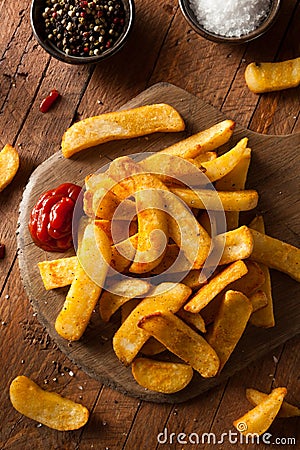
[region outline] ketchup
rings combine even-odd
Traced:
[[[41,195],[31,213],[29,224],[28,224],[30,233],[35,244],[46,251],[65,251],[72,247],[72,219],[74,207],[81,190],[80,186],[70,183],[64,183],[54,189],[48,191]]]

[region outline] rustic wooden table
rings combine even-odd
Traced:
[[[12,184],[0,194],[0,241],[6,244],[6,258],[0,262],[0,348],[1,354],[0,377],[0,449],[90,449],[131,450],[217,448],[225,450],[235,448],[268,449],[269,445],[263,443],[259,445],[235,443],[225,435],[224,442],[201,443],[202,433],[214,433],[218,442],[224,433],[234,432],[232,421],[247,410],[249,406],[244,394],[245,387],[252,386],[268,392],[273,386],[287,386],[289,401],[300,404],[299,365],[300,341],[295,337],[214,389],[188,402],[174,405],[148,403],[119,393],[102,385],[88,376],[61,353],[40,324],[32,309],[24,290],[18,264],[16,236],[19,205],[23,190],[33,170],[60,148],[61,137],[66,128],[76,119],[116,109],[149,86],[161,81],[167,81],[185,89],[209,103],[245,127],[261,133],[281,135],[300,132],[300,89],[257,96],[248,91],[243,76],[247,63],[254,61],[289,59],[300,55],[299,27],[300,23],[300,2],[296,0],[283,0],[277,24],[264,37],[249,44],[234,46],[215,44],[201,38],[187,25],[175,0],[164,1],[136,0],[136,18],[133,32],[127,45],[109,61],[95,66],[69,66],[50,58],[38,45],[32,34],[29,19],[30,0],[1,1],[0,56],[1,146],[9,142],[18,149],[21,162],[20,169]],[[8,395],[9,382],[18,374],[28,375],[42,386],[85,404],[91,411],[90,420],[84,428],[75,432],[57,432],[23,417],[12,408]],[[272,435],[271,442],[281,438],[278,448],[300,448],[299,418],[277,420],[269,430]],[[54,86],[63,96],[49,114],[40,114],[39,102]],[[201,438],[199,446],[188,441],[196,439],[194,432]],[[296,443],[288,444],[288,438],[294,438]]]

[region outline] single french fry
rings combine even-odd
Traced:
[[[294,246],[280,240],[259,232],[253,229],[250,229],[253,240],[253,250],[250,258],[255,261],[282,272],[299,282],[300,280],[300,249]]]
[[[55,328],[58,334],[68,340],[79,340],[83,334],[86,328],[99,297],[105,280],[111,257],[111,249],[109,241],[105,233],[101,229],[91,224],[86,227],[79,252],[78,259],[79,263],[76,270],[75,275],[67,295],[63,306],[55,322]]]
[[[202,163],[202,166],[205,170],[205,174],[211,182],[213,182],[223,177],[231,171],[239,162],[242,159],[247,147],[248,138],[243,138],[229,151],[225,153],[217,158],[213,160]]]
[[[87,423],[89,416],[89,412],[87,408],[82,405],[64,397],[54,392],[49,392],[44,390],[26,376],[17,376],[11,383],[9,393],[11,402],[14,408],[20,413],[50,428],[61,431],[67,431],[79,429]]]
[[[100,298],[99,306],[100,316],[104,322],[108,322],[113,314],[125,303],[130,300],[136,297],[140,297],[148,292],[151,286],[148,282],[140,279],[133,279],[125,279],[115,283],[109,286],[107,290],[103,292]]]
[[[217,354],[204,338],[187,325],[180,319],[170,312],[157,311],[151,314],[145,315],[139,320],[138,325],[143,331],[148,333],[153,336],[165,346],[170,351],[180,358],[185,362],[190,365],[205,378],[216,376],[219,366],[219,360]]]
[[[134,260],[130,267],[130,272],[137,273],[145,273],[150,271],[159,265],[162,261],[166,252],[168,239],[168,227],[167,216],[164,210],[164,201],[160,191],[151,188],[147,189],[147,182],[142,185],[137,184],[137,189],[141,188],[143,190],[137,190],[135,194],[136,204],[138,219],[138,245]],[[143,176],[144,180],[153,176],[149,175],[148,177]],[[139,177],[134,180],[139,180]]]
[[[175,187],[170,189],[173,193],[183,200],[190,208],[194,208],[212,210],[239,211],[247,211],[256,207],[258,202],[258,193],[254,190],[226,191],[220,191],[204,189],[192,189]]]
[[[132,365],[132,373],[137,383],[147,389],[158,392],[169,394],[177,392],[185,388],[191,380],[193,376],[193,370],[191,366],[185,364],[162,361],[157,361],[147,358],[137,358]]]
[[[280,418],[299,417],[300,415],[300,409],[296,406],[289,403],[285,401],[283,401],[280,409],[276,417]],[[268,394],[262,392],[255,389],[249,388],[247,389],[246,390],[246,397],[250,403],[254,406],[256,406],[266,399],[268,396]]]
[[[16,149],[9,144],[6,144],[0,152],[0,192],[4,190],[11,182],[15,176],[18,170],[19,166],[19,155]]]
[[[116,111],[85,119],[75,123],[64,133],[62,140],[62,152],[65,157],[69,158],[76,153],[87,148],[109,141],[137,137],[157,132],[169,132],[182,131],[186,128],[184,122],[180,115],[174,108],[169,105],[163,103],[143,106],[127,110]]]
[[[268,92],[281,90],[296,87],[300,84],[300,57],[279,62],[259,62],[261,63],[253,62],[246,67],[245,74],[245,80],[248,87],[251,91],[258,94]]]
[[[43,283],[46,290],[49,290],[70,285],[74,278],[78,265],[78,260],[76,255],[71,257],[63,258],[50,261],[43,261],[38,263],[38,266]]]
[[[242,157],[236,166],[226,175],[220,179],[216,181],[215,186],[216,190],[219,191],[227,190],[230,191],[236,191],[245,189],[246,180],[251,159],[251,149],[247,147]],[[227,227],[227,231],[235,229],[239,226],[239,211],[232,211],[226,210],[225,212]]]
[[[238,431],[245,436],[250,433],[260,435],[267,431],[273,422],[279,411],[283,402],[285,396],[287,392],[286,388],[280,388],[273,389],[271,393],[260,403],[241,417],[233,422],[233,424]]]
[[[237,260],[248,258],[252,254],[253,248],[253,235],[247,226],[242,226],[238,228],[216,236],[212,241],[213,246],[216,250],[219,246],[224,247],[222,255],[219,264],[222,265],[228,264]]]
[[[182,307],[191,292],[191,289],[184,285],[179,283],[162,283],[151,291],[151,295],[142,300],[122,324],[113,337],[113,348],[118,358],[127,366],[129,365],[147,340],[149,336],[149,334],[140,329],[137,324],[142,317],[146,314],[150,314],[159,309],[170,311],[175,313]]]
[[[235,122],[231,120],[225,120],[218,123],[209,128],[199,132],[185,139],[178,142],[167,148],[163,149],[160,153],[176,156],[179,156],[183,158],[195,158],[201,153],[212,151],[229,141],[229,140],[233,133],[235,126]]]
[[[198,290],[185,306],[184,309],[193,313],[198,313],[212,300],[232,282],[240,278],[247,273],[248,270],[246,264],[240,260],[233,263],[217,274]]]
[[[209,343],[216,352],[220,360],[220,366],[219,370],[220,372],[229,358],[241,337],[246,327],[249,318],[253,310],[250,300],[243,294],[237,291],[228,290],[225,294],[219,310],[213,324],[212,328],[207,335],[207,339]]]

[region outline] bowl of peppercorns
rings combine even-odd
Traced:
[[[127,40],[131,29],[133,25],[135,9],[133,0],[33,0],[31,7],[31,24],[35,37],[41,46],[52,56],[61,61],[71,64],[86,64],[99,62],[111,56],[121,49]]]

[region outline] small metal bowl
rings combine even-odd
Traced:
[[[65,63],[78,65],[85,64],[94,64],[107,59],[120,50],[128,39],[129,34],[133,26],[135,10],[134,0],[122,0],[125,12],[125,23],[122,33],[112,47],[108,49],[96,56],[76,56],[68,55],[56,47],[47,37],[44,25],[44,21],[42,14],[45,7],[45,0],[32,0],[30,15],[31,24],[35,38],[45,51],[55,58]]]
[[[194,12],[190,5],[190,0],[179,0],[179,4],[182,12],[185,18],[188,23],[194,30],[197,33],[203,37],[211,41],[219,43],[237,44],[241,44],[255,39],[261,36],[268,31],[273,24],[277,16],[279,10],[280,4],[280,0],[272,0],[270,9],[264,21],[254,30],[245,35],[238,37],[229,37],[221,35],[216,34],[207,30],[199,24]]]

